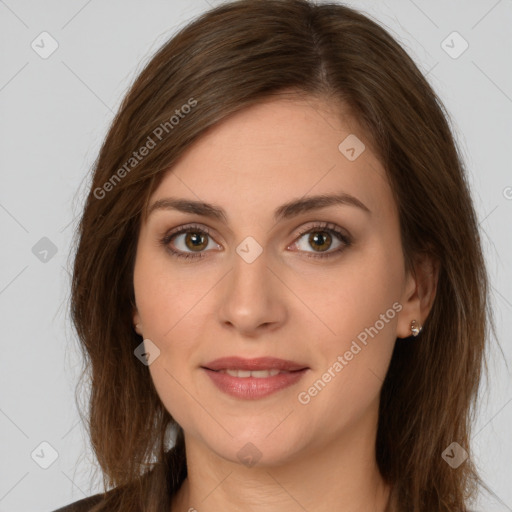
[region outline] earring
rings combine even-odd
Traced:
[[[421,325],[420,326],[416,320],[412,320],[410,326],[411,332],[414,337],[418,336],[421,331],[422,331],[423,327]]]
[[[139,323],[138,322],[135,326],[135,331],[139,334],[141,334],[141,324]]]

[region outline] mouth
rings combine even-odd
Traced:
[[[230,396],[241,399],[259,399],[291,386],[300,380],[309,369],[308,366],[297,362],[274,358],[245,359],[237,357],[230,357],[215,360],[201,367],[207,374],[216,387]]]

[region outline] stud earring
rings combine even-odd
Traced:
[[[142,324],[138,323],[135,325],[135,329],[138,334],[141,334],[141,325]]]
[[[420,326],[416,320],[412,320],[410,326],[411,332],[414,337],[418,336],[421,331],[422,331],[423,327],[421,325]]]

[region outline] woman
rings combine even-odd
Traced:
[[[316,5],[305,0],[244,0],[218,6],[187,26],[157,52],[130,89],[100,151],[79,229],[72,287],[72,313],[91,378],[91,401],[86,422],[108,491],[60,510],[122,511],[305,510],[463,512],[481,482],[470,456],[470,421],[484,363],[485,333],[490,320],[487,304],[488,285],[475,214],[463,165],[439,100],[409,56],[383,28],[356,11],[338,4]]]

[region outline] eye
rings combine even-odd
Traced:
[[[323,222],[307,228],[301,231],[299,237],[298,241],[294,242],[290,247],[297,246],[299,250],[308,253],[306,257],[321,258],[336,256],[352,243],[350,237],[345,234],[334,224]],[[337,240],[339,246],[334,250],[328,251]],[[310,253],[307,249],[308,246],[316,249]],[[306,239],[305,235],[309,235]]]
[[[352,243],[350,237],[343,233],[336,225],[324,222],[321,222],[302,230],[299,234],[299,239],[294,242],[290,247],[298,246],[300,252],[306,252],[308,257],[319,258],[323,258],[335,256]],[[165,236],[159,241],[172,255],[181,258],[201,258],[206,256],[205,251],[214,247],[221,248],[218,244],[214,243],[208,228],[195,225],[186,225],[178,228]],[[335,241],[339,243],[335,250],[329,250]],[[307,245],[316,249],[311,252],[307,251]],[[300,242],[303,237],[306,242]],[[305,235],[309,235],[306,240]]]
[[[165,236],[160,242],[170,251],[173,256],[184,258],[200,258],[206,256],[200,252],[211,247],[208,239],[213,243],[213,241],[207,228],[200,227],[196,225],[189,225],[181,227]],[[217,244],[213,244],[214,246],[221,247]],[[178,247],[173,249],[172,245]],[[189,250],[192,252],[187,252]]]

